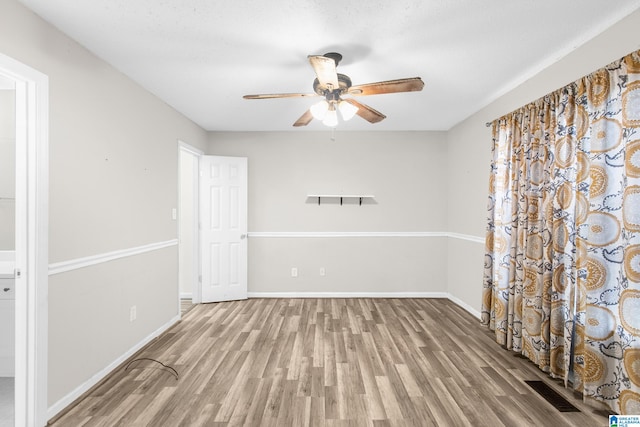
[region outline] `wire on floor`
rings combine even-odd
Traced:
[[[126,371],[127,371],[130,365],[135,362],[138,361],[146,360],[155,362],[172,371],[178,381],[179,376],[177,371],[172,367],[165,364],[157,360],[150,358],[138,358],[131,361],[126,365],[125,370]]]

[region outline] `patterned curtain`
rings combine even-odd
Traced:
[[[523,354],[551,376],[561,378],[585,397],[602,401],[619,414],[640,414],[640,50],[495,121],[493,125],[493,140],[482,309],[482,322],[495,331],[496,341],[507,348]]]

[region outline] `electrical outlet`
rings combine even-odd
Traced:
[[[292,267],[291,270],[291,277],[298,277],[298,269],[296,267]]]
[[[324,276],[326,275],[326,271],[324,267],[321,267],[319,271],[320,276]]]
[[[135,305],[130,308],[130,322],[132,322],[136,320],[137,316],[137,309]]]

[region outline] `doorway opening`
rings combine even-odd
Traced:
[[[193,305],[200,302],[199,233],[199,166],[200,158],[203,152],[179,140],[179,165],[178,169],[179,181],[178,235],[179,239],[179,312],[184,315]]]
[[[0,427],[14,426],[15,389],[14,385],[15,371],[15,281],[14,277],[15,265],[15,189],[16,143],[15,82],[0,75]]]
[[[14,198],[14,242],[13,259],[3,260],[1,267],[5,273],[12,277],[15,290],[13,297],[14,317],[14,381],[13,424],[28,427],[45,425],[47,421],[47,327],[48,309],[47,303],[48,283],[48,80],[47,76],[7,56],[0,53],[0,78],[12,83],[14,91],[14,116],[11,120],[14,126],[15,171]]]

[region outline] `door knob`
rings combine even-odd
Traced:
[[[241,234],[240,237],[240,239],[244,239],[247,238],[247,234]]]

